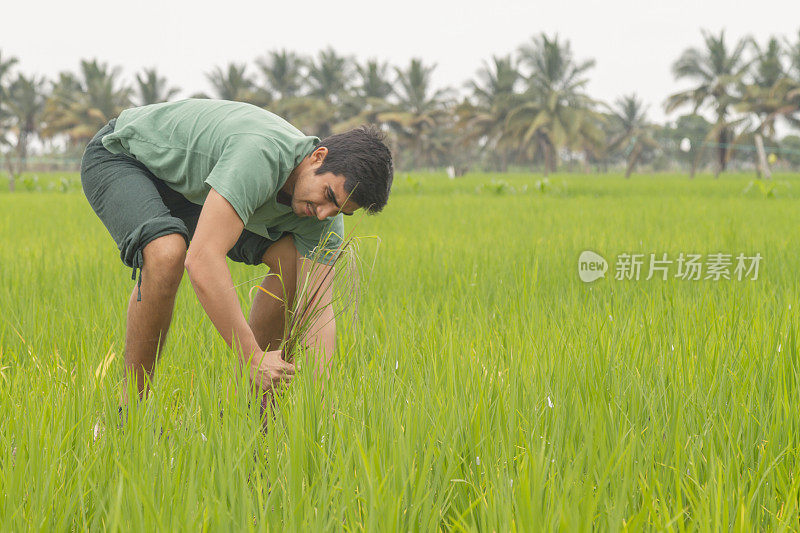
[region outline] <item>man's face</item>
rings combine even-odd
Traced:
[[[344,187],[346,177],[328,172],[320,174],[315,173],[324,158],[324,153],[320,159],[315,151],[311,156],[311,163],[297,179],[292,196],[292,208],[295,214],[302,217],[311,216],[322,220],[340,213],[350,215],[361,206],[349,199]]]

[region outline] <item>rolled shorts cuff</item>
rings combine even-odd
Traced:
[[[188,249],[189,241],[189,233],[184,222],[180,219],[169,216],[154,218],[146,221],[129,234],[119,245],[121,259],[125,265],[132,268],[132,279],[136,279],[136,270],[139,269],[139,277],[137,283],[137,301],[141,301],[141,269],[143,265],[143,249],[152,241],[163,236],[175,233],[183,236]]]

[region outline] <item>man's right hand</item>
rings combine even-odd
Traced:
[[[259,353],[253,356],[250,367],[251,373],[250,372],[251,381],[265,391],[279,390],[289,383],[294,375],[295,369],[294,365],[283,360],[281,350],[276,350]]]

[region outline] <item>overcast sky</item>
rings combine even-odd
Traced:
[[[663,120],[662,104],[666,96],[682,87],[670,75],[670,65],[686,47],[701,45],[701,27],[717,33],[724,28],[732,41],[748,34],[762,43],[773,34],[797,40],[800,27],[800,0],[553,0],[549,1],[481,0],[444,1],[408,0],[397,2],[342,0],[291,2],[228,0],[205,7],[205,2],[178,0],[115,2],[92,0],[72,2],[10,2],[3,6],[0,22],[0,53],[18,57],[21,71],[54,77],[60,70],[77,70],[80,58],[94,58],[122,67],[127,81],[141,68],[154,66],[174,84],[182,87],[182,97],[198,91],[210,92],[204,73],[232,61],[248,63],[255,74],[254,60],[268,51],[283,48],[310,55],[331,44],[339,53],[351,54],[362,60],[374,57],[404,67],[413,56],[438,65],[434,77],[436,85],[461,88],[493,54],[508,54],[540,32],[555,33],[571,41],[577,59],[594,58],[597,66],[590,72],[589,94],[608,102],[635,91],[650,106],[650,119]]]

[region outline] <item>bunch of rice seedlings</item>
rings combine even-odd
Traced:
[[[334,320],[340,319],[348,320],[355,326],[357,321],[360,296],[360,272],[358,239],[351,233],[342,240],[342,244],[334,250],[326,250],[325,246],[334,235],[330,232],[314,251],[311,259],[307,262],[310,266],[306,272],[301,274],[294,300],[290,305],[285,323],[284,341],[281,347],[285,361],[292,362],[301,348],[300,343],[312,330],[321,328]],[[330,288],[331,298],[330,304],[333,312],[329,318],[320,322],[324,311],[328,304],[322,297]]]
[[[293,363],[304,350],[315,347],[305,346],[303,342],[314,330],[319,330],[333,321],[349,323],[354,330],[357,326],[359,301],[361,294],[361,277],[365,269],[370,276],[377,256],[377,248],[370,265],[363,261],[360,255],[360,239],[354,235],[355,228],[342,239],[341,244],[333,249],[326,248],[332,239],[338,237],[334,232],[329,232],[312,252],[312,256],[305,262],[308,267],[304,272],[298,272],[298,281],[293,302],[287,302],[283,296],[274,294],[260,285],[253,286],[250,291],[251,299],[253,290],[260,290],[283,304],[286,309],[284,324],[283,340],[279,348],[285,361]],[[281,271],[269,274],[277,276],[282,288],[282,295],[288,294]],[[332,311],[328,317],[323,316],[329,305]],[[325,296],[330,289],[330,302]]]

